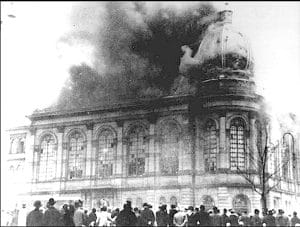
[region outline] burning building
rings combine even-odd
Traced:
[[[255,174],[257,170],[252,164],[251,158],[256,156],[265,147],[267,130],[263,130],[267,117],[263,96],[256,94],[253,69],[253,61],[249,44],[243,34],[233,28],[231,21],[232,11],[227,10],[219,13],[216,21],[209,26],[197,48],[190,48],[189,43],[182,47],[183,55],[179,66],[179,73],[195,86],[195,92],[191,94],[166,96],[92,107],[67,110],[50,110],[34,112],[30,117],[31,126],[10,130],[11,138],[11,147],[9,161],[12,171],[20,167],[29,177],[25,180],[28,186],[22,195],[29,195],[31,200],[53,197],[57,199],[81,197],[89,208],[100,206],[104,201],[113,207],[121,207],[126,200],[131,200],[134,206],[141,207],[144,201],[157,207],[160,203],[198,206],[203,203],[208,209],[214,206],[221,208],[233,208],[239,212],[245,210],[250,211],[261,206],[260,197],[242,174],[251,170]],[[287,177],[268,194],[267,199],[268,207],[289,209],[300,200],[300,168],[293,161],[287,164]],[[299,158],[299,141],[292,145]],[[284,173],[280,169],[278,176]]]

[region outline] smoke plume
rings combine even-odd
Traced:
[[[182,55],[181,46],[188,44],[196,44],[189,47],[196,49],[201,41],[201,36],[207,27],[214,19],[215,11],[209,3],[183,3],[179,6],[173,3],[143,2],[89,2],[80,4],[74,7],[71,19],[72,31],[59,40],[73,46],[79,43],[85,43],[92,46],[94,50],[92,65],[85,64],[75,65],[70,68],[70,77],[63,88],[55,107],[62,109],[76,108],[88,106],[95,106],[103,104],[120,102],[125,100],[158,97],[166,95],[189,93],[188,83],[178,75],[178,69]]]

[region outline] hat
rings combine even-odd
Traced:
[[[57,202],[52,198],[50,198],[48,202],[49,205],[53,205]]]
[[[149,207],[149,204],[145,203],[144,202],[143,207]]]
[[[188,209],[186,210],[190,210],[193,211],[194,209],[194,207],[192,206],[188,206]]]
[[[279,214],[283,214],[285,212],[281,209],[278,210]]]
[[[271,210],[269,210],[268,213],[269,215],[273,215],[273,211]]]
[[[34,202],[33,206],[36,207],[41,207],[42,205],[40,200],[38,200]]]

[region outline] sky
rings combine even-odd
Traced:
[[[71,65],[83,62],[91,64],[93,48],[81,44],[70,46],[59,41],[60,38],[70,30],[71,26],[70,18],[73,6],[79,2],[1,2],[1,116],[2,130],[31,123],[25,116],[30,114],[36,109],[42,109],[53,103],[57,98],[61,89],[69,75],[68,70]],[[256,65],[255,74],[260,93],[266,98],[274,113],[293,112],[300,116],[300,106],[298,100],[300,96],[300,11],[300,2],[229,2],[228,8],[233,9],[233,25],[249,38],[252,48]],[[211,2],[218,9],[224,9],[225,2]],[[166,3],[167,4],[176,4],[179,8],[185,2]]]

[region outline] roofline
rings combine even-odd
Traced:
[[[27,125],[23,126],[19,126],[12,128],[10,128],[6,130],[7,132],[21,130],[29,130],[30,129],[30,125]]]
[[[94,107],[76,108],[68,110],[46,111],[39,111],[27,116],[31,121],[43,119],[47,118],[51,118],[66,117],[97,113],[106,112],[110,112],[127,109],[147,109],[156,108],[160,106],[173,105],[171,104],[186,103],[193,96],[189,94],[188,95],[166,96],[158,98],[150,99],[139,99],[141,100],[123,102],[105,105],[102,105]]]

